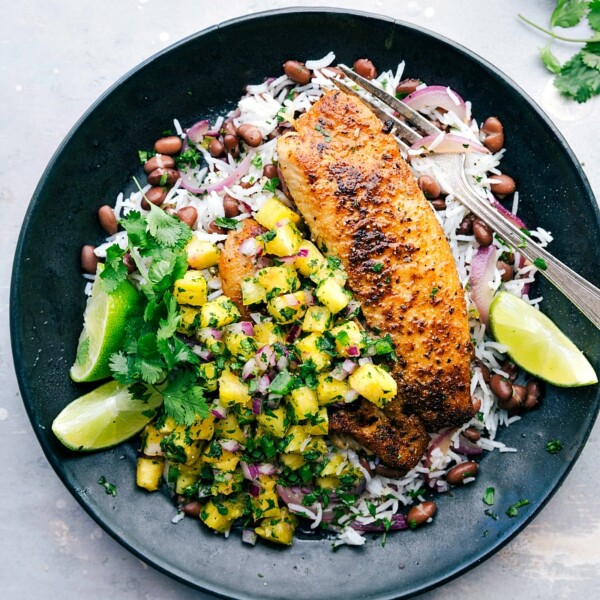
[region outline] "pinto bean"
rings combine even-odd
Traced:
[[[505,174],[498,175],[493,175],[493,179],[497,181],[496,183],[492,183],[490,186],[491,192],[500,197],[503,197],[514,192],[516,188],[516,184],[513,178]]]
[[[446,203],[445,199],[441,198],[437,198],[430,201],[435,211],[441,211],[446,209]]]
[[[477,366],[480,370],[482,375],[483,380],[487,383],[491,382],[490,381],[491,374],[489,369],[479,358],[475,358],[474,361]]]
[[[207,227],[207,231],[210,233],[225,234],[226,232],[225,230],[220,227],[213,221],[209,223]]]
[[[90,274],[96,274],[98,264],[99,260],[94,251],[95,247],[92,245],[84,245],[81,250],[81,266],[83,271]]]
[[[212,157],[217,158],[223,155],[225,148],[223,142],[216,138],[213,138],[210,143],[208,147],[209,152]]]
[[[523,408],[526,410],[531,410],[536,407],[539,403],[539,399],[541,395],[541,385],[539,381],[535,379],[531,379],[526,385],[526,395],[525,399],[523,403]]]
[[[264,166],[263,171],[263,176],[264,176],[270,179],[277,178],[278,174],[277,167],[276,168],[274,164],[269,164]]]
[[[375,466],[375,473],[389,478],[395,478],[393,479],[399,478],[403,476],[405,472],[400,469],[390,467],[382,463]]]
[[[503,126],[498,118],[493,116],[486,119],[481,128],[481,132],[484,134],[483,145],[491,152],[497,152],[504,147],[504,137]]]
[[[181,151],[183,142],[181,138],[177,136],[168,136],[159,139],[155,143],[154,148],[157,153],[169,155],[173,155],[177,154]]]
[[[192,206],[187,206],[178,210],[176,213],[177,218],[181,221],[185,223],[191,228],[193,228],[197,221],[198,215],[196,208]]]
[[[438,198],[441,193],[441,187],[435,178],[428,175],[423,175],[418,178],[417,182],[419,187],[423,192],[426,198],[431,199]]]
[[[497,261],[497,267],[501,275],[501,279],[504,283],[513,279],[514,273],[512,266],[507,263],[503,261]]]
[[[493,241],[493,233],[491,229],[485,222],[478,218],[473,220],[472,228],[473,234],[478,243],[483,247],[489,247]]]
[[[226,151],[230,153],[235,157],[239,155],[239,140],[236,135],[226,134],[223,139],[223,143]]]
[[[424,524],[435,515],[437,508],[435,502],[431,501],[426,501],[414,506],[408,511],[406,519],[410,528],[413,529]]]
[[[491,390],[498,399],[500,403],[500,401],[504,402],[508,402],[512,396],[512,386],[511,382],[507,379],[496,373],[491,376],[490,381],[490,386]]]
[[[300,85],[305,85],[310,82],[312,75],[311,71],[301,62],[293,60],[288,60],[283,64],[283,69],[288,78]]]
[[[373,79],[377,77],[377,70],[373,63],[369,59],[361,58],[354,62],[353,68],[356,73],[369,80]]]
[[[147,191],[141,201],[141,206],[145,211],[150,209],[149,202],[157,206],[161,206],[165,199],[168,192],[167,188],[163,187],[153,187]]]
[[[501,370],[506,373],[511,383],[514,382],[518,374],[518,369],[516,365],[512,362],[506,359],[501,366]]]
[[[200,513],[202,509],[202,504],[197,500],[195,501],[186,502],[186,503],[182,505],[181,510],[187,515],[195,517],[199,517]]]
[[[147,175],[147,180],[150,185],[155,186],[173,185],[179,178],[179,173],[175,169],[163,168],[159,167]]]
[[[152,172],[157,168],[172,168],[175,166],[175,162],[172,157],[167,155],[157,154],[149,159],[144,165],[143,168],[147,174]]]
[[[456,231],[457,235],[472,235],[473,231],[473,223],[476,217],[472,213],[468,213],[463,219],[459,225]]]
[[[477,396],[471,396],[473,411],[474,413],[478,413],[480,411],[481,407],[481,399],[476,397]]]
[[[396,94],[400,94],[409,95],[415,92],[417,88],[422,82],[418,79],[411,78],[407,78],[400,82],[396,88]]]
[[[123,262],[126,267],[129,274],[133,273],[136,269],[137,268],[135,263],[129,252],[126,252],[123,256]]]
[[[231,118],[229,118],[224,121],[221,128],[221,132],[224,136],[227,135],[234,135],[234,137],[237,133],[237,129]]]
[[[255,126],[248,123],[244,123],[238,127],[237,133],[238,137],[242,139],[246,144],[252,147],[258,147],[262,142],[262,135],[259,129]]]
[[[481,437],[481,435],[479,431],[474,427],[469,427],[462,432],[465,438],[472,442],[477,442]]]
[[[478,469],[478,464],[472,461],[461,463],[452,468],[447,474],[446,477],[447,482],[453,485],[458,485],[463,483],[464,479],[476,476]]]
[[[224,211],[225,217],[230,218],[240,215],[239,205],[238,200],[227,194],[225,194],[223,201]]]
[[[110,235],[114,235],[118,230],[118,222],[114,212],[112,208],[108,205],[104,205],[100,207],[98,213],[99,221],[104,230]]]

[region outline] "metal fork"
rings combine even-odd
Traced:
[[[439,168],[439,183],[447,194],[452,194],[471,212],[493,229],[500,238],[510,246],[516,249],[528,260],[539,268],[541,273],[575,305],[596,327],[600,329],[600,290],[549,253],[524,232],[518,228],[486,200],[480,197],[471,187],[467,179],[464,169],[466,154],[427,154]],[[345,75],[376,100],[356,91],[341,80],[332,77],[331,81],[340,89],[357,97],[367,104],[379,118],[391,127],[390,133],[394,134],[401,149],[407,154],[410,146],[422,139],[425,135],[438,135],[444,133],[423,116],[395,97],[379,88],[344,65],[338,65]],[[390,108],[409,122],[403,122],[385,109]]]

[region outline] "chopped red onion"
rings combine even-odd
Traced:
[[[249,321],[242,321],[241,323],[240,321],[241,330],[244,335],[250,336],[254,336],[254,330],[253,323]]]
[[[239,249],[241,254],[249,257],[257,255],[261,251],[261,247],[255,238],[248,238],[241,243]]]
[[[360,302],[356,300],[350,300],[345,310],[347,316],[354,314],[355,311],[361,307]]]
[[[368,357],[363,357],[359,359],[358,363],[361,367],[362,366],[366,364],[372,364],[373,362],[372,358]]]
[[[516,215],[503,206],[498,200],[494,199],[493,205],[499,212],[515,225],[518,229],[527,228],[525,223]]]
[[[411,146],[411,151],[419,153],[456,153],[461,154],[474,152],[485,153],[489,154],[489,150],[479,143],[467,138],[453,134],[440,133],[442,134],[433,134],[420,139]]]
[[[220,443],[223,449],[230,452],[234,452],[239,451],[241,447],[238,441],[234,440],[220,440]]]
[[[195,354],[203,360],[208,361],[212,360],[213,356],[211,352],[208,349],[201,346],[195,346],[193,349],[194,354]]]
[[[307,257],[309,253],[307,248],[303,248],[299,250],[296,256],[298,257],[305,258]]]
[[[276,468],[273,464],[269,463],[262,463],[258,465],[258,472],[263,475],[272,475],[276,474],[277,470]]]
[[[256,544],[257,539],[257,535],[254,530],[245,528],[242,532],[242,542],[253,546]]]
[[[292,324],[290,327],[286,340],[287,343],[292,343],[297,339],[301,332],[301,326],[298,324]]]
[[[359,348],[355,346],[351,346],[347,348],[347,352],[348,356],[354,357],[358,357],[360,354]]]
[[[335,367],[334,367],[330,373],[330,376],[334,379],[338,381],[344,381],[347,377],[349,373],[343,368],[343,364]]]
[[[480,247],[472,258],[470,276],[470,296],[478,311],[481,322],[487,325],[489,317],[489,309],[494,296],[494,291],[489,284],[494,278],[494,274],[496,269],[496,249],[494,244],[486,247]]]
[[[259,475],[259,470],[255,464],[249,464],[244,461],[240,461],[241,468],[244,478],[250,481],[254,481]]]
[[[470,456],[474,455],[478,455],[482,453],[483,449],[479,446],[472,442],[462,435],[459,434],[458,443],[453,446],[458,453]]]
[[[249,485],[249,492],[252,496],[256,497],[260,495],[261,490],[260,486],[257,483],[253,482]]]
[[[252,410],[253,414],[257,415],[261,414],[262,410],[262,398],[258,397],[253,397],[252,402]]]
[[[211,407],[210,411],[213,416],[217,419],[225,419],[227,415],[227,409],[221,405],[218,401],[215,401]]]
[[[244,365],[242,369],[242,379],[245,380],[249,379],[254,376],[254,372],[256,368],[256,359],[251,357]]]
[[[295,295],[290,293],[291,294],[284,294],[283,298],[288,307],[296,307],[300,305],[300,301],[298,299]]]
[[[364,524],[354,520],[350,525],[353,529],[363,532],[383,532],[391,530],[393,531],[398,530],[404,530],[409,528],[405,515],[398,513],[391,516],[391,526],[387,526],[382,523],[376,521],[376,522],[368,524]]]
[[[353,373],[358,367],[357,363],[349,359],[346,359],[342,364],[342,368],[348,375]]]
[[[467,122],[468,113],[466,104],[462,98],[455,92],[449,88],[444,86],[432,85],[415,91],[404,98],[403,102],[415,110],[420,111],[432,108],[442,108],[457,115],[461,121]]]
[[[284,370],[285,369],[289,366],[289,361],[287,357],[285,356],[281,356],[283,357],[280,357],[276,364],[276,368],[280,371]]]
[[[263,373],[269,366],[273,366],[275,363],[275,353],[273,349],[270,345],[266,345],[259,348],[255,356],[256,360],[256,365]]]
[[[344,402],[349,403],[355,401],[358,397],[359,395],[357,391],[352,389],[350,389],[345,393],[344,398]]]
[[[315,301],[313,294],[308,290],[304,290],[305,298],[305,305],[310,306],[314,305]]]
[[[217,340],[220,341],[222,338],[223,333],[219,330],[214,328],[209,327],[205,327],[198,330],[198,336],[202,339],[209,338],[207,337],[212,337]]]
[[[423,463],[426,468],[430,468],[433,462],[432,453],[435,449],[439,448],[443,455],[447,455],[452,443],[452,438],[456,432],[457,428],[447,428],[440,431],[438,435],[433,439],[428,448]],[[437,483],[437,479],[429,477],[428,473],[423,475],[429,487],[434,488]]]
[[[269,376],[265,374],[260,378],[257,389],[257,392],[261,394],[265,394],[266,393],[268,389],[270,384],[270,380]],[[259,407],[259,412],[255,414],[260,414],[260,409]]]

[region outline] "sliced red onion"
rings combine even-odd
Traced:
[[[355,401],[358,397],[359,396],[358,392],[352,389],[349,389],[344,395],[344,400],[347,404],[348,403]]]
[[[273,366],[275,363],[275,353],[273,349],[270,345],[266,345],[259,348],[255,356],[256,360],[256,365],[263,373],[269,366]]]
[[[253,323],[249,321],[241,321],[240,324],[242,333],[247,336],[254,336],[254,330]]]
[[[244,365],[242,369],[242,379],[245,380],[249,379],[254,376],[254,372],[256,368],[256,362],[257,362],[255,358],[250,358]]]
[[[260,378],[257,390],[259,393],[264,394],[266,393],[269,387],[271,381],[269,376],[265,374]]]
[[[447,428],[440,431],[437,437],[435,437],[429,446],[423,462],[425,467],[429,468],[432,464],[432,452],[438,447],[445,456],[448,452],[452,443],[452,438],[458,428]],[[429,477],[428,473],[423,475],[429,487],[434,488],[437,483],[437,479]]]
[[[498,200],[494,199],[493,205],[499,212],[515,225],[519,229],[527,228],[525,223],[516,215],[503,206]]]
[[[202,339],[206,338],[211,337],[219,341],[222,339],[223,334],[220,330],[213,328],[209,327],[205,327],[198,330],[198,336]]]
[[[391,526],[387,527],[382,523],[363,524],[354,520],[350,525],[354,529],[363,532],[383,532],[391,530],[393,531],[398,530],[404,530],[409,528],[405,515],[399,513],[391,516]]]
[[[457,115],[461,121],[467,122],[468,113],[466,105],[463,99],[455,92],[449,88],[444,86],[432,85],[415,91],[404,98],[403,102],[413,109],[418,111],[427,110],[433,108],[442,108]]]
[[[210,411],[213,416],[217,419],[225,419],[227,415],[227,409],[221,405],[218,401],[215,401],[211,407]]]
[[[354,357],[358,357],[360,355],[360,351],[358,347],[356,346],[351,346],[346,349],[348,356]]]
[[[297,256],[298,257],[304,258],[308,257],[308,255],[309,253],[307,248],[303,248],[298,251]]]
[[[303,505],[302,503],[305,496],[301,488],[295,486],[289,487],[285,487],[278,484],[276,488],[279,496],[286,504],[292,504]]]
[[[221,190],[225,187],[229,187],[235,184],[240,178],[246,174],[251,163],[251,156],[248,154],[239,164],[233,172],[226,178],[214,184],[198,187],[194,186],[192,182],[187,178],[190,176],[180,170],[179,172],[181,179],[181,186],[190,192],[196,194],[201,194],[208,193],[213,191],[217,192]]]
[[[482,453],[483,449],[479,446],[472,442],[462,435],[459,435],[458,444],[454,444],[454,448],[458,453],[470,456],[474,455],[478,455]]]
[[[253,414],[257,415],[261,414],[262,410],[262,398],[258,397],[254,397],[252,400],[252,410]]]
[[[223,449],[230,452],[234,452],[239,451],[241,447],[238,441],[234,440],[220,440],[220,443]]]
[[[262,463],[258,465],[258,472],[263,475],[273,475],[277,473],[277,469],[276,468],[273,464],[269,463]]]
[[[295,307],[300,306],[300,302],[296,296],[294,294],[290,293],[291,294],[284,294],[283,298],[288,307]]]
[[[349,359],[346,359],[342,364],[342,368],[348,375],[353,373],[358,367],[357,363]]]
[[[257,255],[261,251],[261,247],[255,238],[248,238],[241,243],[239,249],[241,254],[249,257]]]
[[[203,137],[208,134],[209,128],[209,120],[201,120],[196,123],[189,128],[186,133],[189,140],[196,144],[200,143]]]
[[[427,136],[416,142],[411,146],[412,153],[457,153],[461,154],[474,152],[485,153],[489,154],[489,150],[479,143],[467,138],[453,134],[441,133],[443,134],[435,134]]]
[[[252,482],[249,486],[248,490],[250,495],[256,497],[260,495],[261,490],[260,486],[256,483]]]
[[[250,481],[254,481],[258,477],[259,473],[257,466],[253,464],[249,464],[244,461],[240,461],[241,468],[244,478]]]
[[[253,546],[256,544],[257,539],[257,535],[254,530],[250,529],[243,529],[242,534],[242,542]]]
[[[193,349],[194,354],[195,354],[203,360],[208,361],[212,360],[213,356],[211,352],[208,349],[201,346],[195,346]]]
[[[358,363],[361,367],[362,366],[366,364],[372,364],[373,362],[372,358],[368,357],[363,357],[359,359]]]
[[[478,311],[481,322],[487,325],[489,317],[489,309],[494,296],[494,291],[489,284],[494,278],[496,267],[496,249],[494,245],[486,247],[480,247],[472,258],[470,276],[470,296]]]
[[[280,371],[284,370],[285,369],[289,366],[289,359],[285,356],[281,356],[283,357],[280,357],[276,364],[276,368]]]
[[[288,343],[292,343],[297,339],[301,332],[301,327],[300,325],[295,323],[291,325],[288,334],[286,338],[286,342]]]

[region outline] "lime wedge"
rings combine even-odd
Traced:
[[[583,354],[556,326],[550,319],[518,297],[506,292],[500,292],[491,303],[489,317],[491,330],[496,340],[508,348],[508,352],[514,362],[531,374],[552,384],[563,387],[574,387],[594,384],[598,382],[595,371]]]
[[[162,396],[156,392],[146,402],[133,397],[126,386],[115,381],[111,381],[69,403],[55,419],[52,425],[53,432],[65,446],[73,450],[89,451],[110,447],[125,441],[140,431],[153,417],[156,409],[162,402]]]
[[[100,266],[93,285],[91,295],[88,299],[84,315],[84,323],[82,332],[79,339],[75,363],[71,368],[70,373],[71,378],[77,382],[88,382],[100,380],[111,376],[111,371],[109,365],[111,355],[119,350],[123,339],[127,318],[138,305],[138,293],[132,284],[128,281],[123,281],[112,293],[107,293],[102,285],[100,276],[101,268]]]

